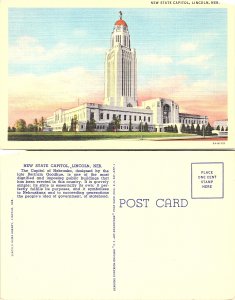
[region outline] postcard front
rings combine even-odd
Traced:
[[[6,80],[6,85],[1,88],[5,103],[3,109],[2,145],[6,148],[109,149],[162,149],[202,148],[218,149],[234,147],[234,38],[234,7],[221,1],[137,1],[135,6],[120,2],[120,7],[114,7],[104,2],[94,6],[91,0],[89,8],[78,2],[57,6],[45,6],[24,5],[20,2],[7,4],[2,2],[2,22],[3,32],[2,45],[6,55],[2,73]]]

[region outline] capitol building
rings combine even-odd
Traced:
[[[119,131],[139,131],[141,126],[147,126],[148,131],[165,132],[169,126],[176,126],[179,133],[183,124],[188,125],[195,124],[200,126],[208,124],[208,117],[200,115],[180,113],[179,105],[170,99],[158,98],[142,101],[142,105],[138,107],[137,96],[137,57],[136,50],[131,47],[131,41],[127,23],[122,18],[122,14],[120,11],[120,18],[115,22],[113,31],[111,37],[111,42],[110,49],[107,51],[105,59],[105,96],[103,104],[89,103],[82,104],[70,109],[57,109],[51,116],[46,119],[46,123],[47,127],[54,131],[62,131],[64,126],[70,129],[72,120],[76,120],[75,131],[86,131],[87,121],[95,123],[95,131],[107,131],[110,127],[110,123],[114,120],[119,120]]]

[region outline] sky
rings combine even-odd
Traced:
[[[33,122],[33,118],[48,117],[58,108],[68,108],[75,107],[77,103],[92,102],[102,103],[104,98],[104,65],[105,53],[110,47],[110,39],[114,24],[119,17],[119,10],[123,11],[123,18],[128,25],[131,41],[131,47],[136,49],[137,57],[137,91],[139,104],[146,99],[161,97],[169,98],[177,102],[180,106],[180,112],[186,112],[207,115],[211,124],[215,120],[227,118],[227,13],[226,9],[193,9],[173,8],[139,9],[97,9],[33,8],[9,8],[9,64],[8,68],[9,76],[9,125],[13,126],[17,119],[24,118],[28,124]]]

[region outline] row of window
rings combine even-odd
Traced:
[[[122,56],[122,96],[131,96],[132,91],[131,90],[131,61],[130,61],[126,59]]]
[[[190,119],[181,119],[180,117],[180,123],[187,124],[204,124],[207,122],[205,120],[201,120],[197,119],[198,120]]]
[[[132,121],[132,116],[134,121],[145,121],[143,122],[147,121],[150,122],[151,118],[149,117],[143,116],[143,119],[142,116],[139,116],[139,119],[138,116],[134,115],[135,116],[128,115],[130,116],[126,115],[119,115],[113,114],[112,117],[113,120],[117,118],[121,121],[124,120],[124,121],[128,120]],[[109,120],[111,118],[111,114],[107,113],[106,115],[106,119]],[[104,113],[100,113],[100,120],[103,120],[105,116],[104,117]],[[94,119],[94,113],[91,113],[91,119]]]
[[[76,115],[71,116],[70,114],[70,116],[66,116],[65,114],[64,119],[65,120],[63,121],[68,122],[72,120],[73,117],[73,119],[77,117],[77,120],[82,119],[86,118],[85,117],[85,112],[82,112]]]
[[[105,125],[96,125],[96,129],[105,129]]]
[[[124,41],[124,46],[128,47],[129,49],[130,47],[130,39],[125,35],[122,37],[124,38],[123,43]],[[121,44],[121,35],[116,35],[116,36],[115,39],[116,37],[116,42]],[[114,43],[112,39],[112,48],[114,45]]]

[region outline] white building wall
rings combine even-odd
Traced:
[[[145,122],[149,125],[150,131],[152,128],[153,120],[153,116],[152,111],[140,108],[125,107],[109,106],[90,103],[91,104],[84,104],[81,106],[68,110],[56,112],[53,117],[47,118],[47,125],[51,126],[54,131],[62,131],[63,126],[64,122],[69,130],[72,118],[77,120],[77,131],[84,131],[86,128],[86,122],[91,120],[91,115],[96,122],[96,126],[104,125],[104,128],[99,129],[107,130],[109,124],[116,118],[120,119],[120,131],[128,131],[130,124],[130,118],[131,120],[131,125],[134,126],[133,130],[139,130],[140,123],[144,126]]]
[[[148,108],[148,107],[152,110],[153,116],[153,122],[155,125],[159,125],[160,124],[164,125],[163,120],[164,116],[163,115],[163,111],[164,105],[168,105],[170,109],[168,116],[169,117],[169,121],[166,123],[164,124],[172,124],[179,123],[179,106],[173,101],[169,99],[157,98],[155,99],[147,100],[142,102],[142,107],[144,108]]]
[[[136,62],[136,54],[135,50],[130,48],[130,38],[127,26],[120,25],[118,26],[115,25],[111,40],[111,49],[107,52],[105,60],[105,99],[104,104],[109,105],[123,107],[130,105],[136,108],[137,104],[137,100],[136,95],[137,90],[136,85],[137,85]]]
[[[216,131],[219,126],[219,130],[223,129],[223,131],[227,131],[226,130],[228,127],[228,120],[216,120],[213,125],[213,126]]]

